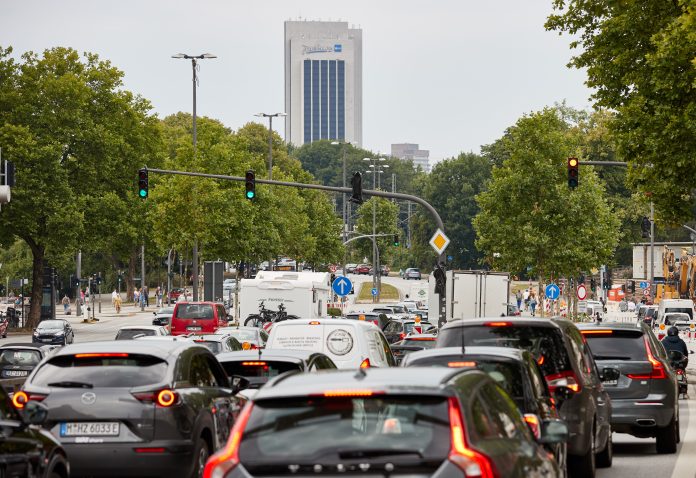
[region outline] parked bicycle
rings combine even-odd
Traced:
[[[287,314],[285,306],[281,303],[278,308],[278,312],[265,308],[264,301],[261,301],[259,308],[259,314],[252,314],[245,320],[244,325],[251,327],[261,327],[265,324],[278,322],[291,319],[299,319],[298,316]]]

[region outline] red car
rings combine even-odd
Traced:
[[[354,273],[356,274],[360,274],[369,275],[371,270],[371,266],[368,264],[359,264],[355,269]]]
[[[178,302],[175,307],[170,323],[170,332],[172,336],[191,334],[214,334],[218,328],[227,326],[228,320],[226,310],[222,304],[213,302]]]
[[[169,298],[171,302],[176,302],[180,295],[184,294],[184,289],[182,288],[173,288],[169,293]]]

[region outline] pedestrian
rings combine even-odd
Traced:
[[[80,297],[81,305],[83,305],[84,307],[85,301],[85,291],[81,289],[80,290]]]
[[[529,310],[529,302],[530,290],[526,288],[523,294],[524,309],[527,310]]]
[[[115,305],[115,301],[118,294],[115,288],[112,293],[112,305],[116,306]]]
[[[64,308],[64,314],[66,315],[70,315],[70,300],[66,293],[62,299],[62,303]]]
[[[531,314],[534,318],[535,315],[535,311],[537,304],[536,294],[533,289],[530,293],[529,298],[529,306],[531,310]]]
[[[523,294],[522,294],[521,290],[518,290],[515,295],[517,303],[517,307],[521,312],[521,306],[523,298]]]
[[[138,289],[136,288],[134,291],[133,295],[134,301],[134,305],[136,308],[139,304],[140,298],[140,294]]]
[[[114,305],[117,314],[120,313],[122,302],[120,295],[117,295],[114,300]]]
[[[161,303],[162,291],[160,287],[158,286],[155,293],[156,305],[156,307],[160,308],[162,306]]]
[[[146,285],[143,289],[142,293],[144,296],[145,306],[149,307],[149,289]]]

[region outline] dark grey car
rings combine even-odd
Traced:
[[[200,477],[208,455],[224,444],[238,412],[239,403],[223,369],[209,350],[190,341],[133,341],[95,342],[67,346],[42,362],[27,379],[23,390],[30,400],[40,401],[50,410],[44,426],[61,440],[71,465],[73,476],[105,476]]]
[[[579,325],[580,330],[587,341],[602,374],[603,384],[612,401],[612,429],[617,432],[631,434],[640,438],[656,437],[657,453],[675,453],[679,439],[679,414],[677,378],[670,366],[666,352],[648,325],[643,322],[636,324],[615,323],[600,325]]]

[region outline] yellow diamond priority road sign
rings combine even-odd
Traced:
[[[437,230],[429,242],[431,246],[436,252],[438,254],[442,254],[450,242],[450,240],[439,228]]]

